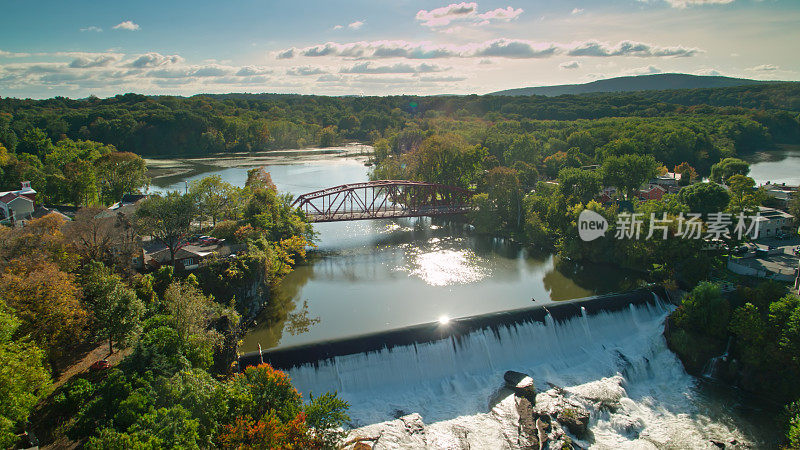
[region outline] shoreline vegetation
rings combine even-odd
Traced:
[[[798,368],[800,299],[786,293],[786,285],[754,285],[743,279],[734,300],[726,300],[709,281],[728,278],[724,265],[731,251],[704,251],[701,240],[579,240],[576,231],[577,216],[587,208],[608,220],[612,236],[620,210],[673,218],[682,213],[751,213],[767,199],[755,186],[741,153],[800,143],[800,85],[788,83],[725,88],[553,97],[448,96],[444,97],[333,97],[266,95],[207,95],[184,98],[126,94],[107,99],[0,100],[0,189],[11,190],[30,180],[38,203],[80,209],[70,222],[54,214],[28,221],[25,227],[0,227],[3,245],[0,266],[0,360],[12,367],[3,383],[13,403],[0,405],[0,446],[14,445],[29,430],[51,445],[83,444],[90,448],[126,447],[241,448],[297,445],[307,448],[336,447],[343,436],[338,429],[347,423],[347,404],[332,393],[302,400],[285,375],[265,365],[233,374],[240,323],[262,307],[270,288],[302,260],[315,235],[300,212],[291,210],[291,197],[277,192],[268,175],[254,169],[241,189],[212,176],[195,182],[186,194],[155,195],[140,202],[130,216],[102,217],[102,210],[128,194],[142,191],[148,185],[146,157],[196,157],[319,146],[327,150],[344,142],[369,142],[374,147],[372,178],[428,181],[474,189],[473,212],[467,215],[476,232],[508,238],[573,261],[620,265],[647,271],[651,281],[691,292],[670,320],[670,344],[692,372],[727,339],[732,342],[724,377],[745,388],[765,381],[786,404],[797,399]],[[240,257],[213,259],[194,275],[174,272],[175,254],[191,235],[203,230],[245,248]],[[54,390],[49,387],[82,342],[131,353],[114,367],[81,373]],[[132,268],[132,236],[151,236],[169,250],[171,262],[142,276]],[[658,198],[640,200],[639,187],[667,173],[680,174],[680,185]],[[787,445],[800,447],[800,405],[787,406]],[[742,242],[731,239],[725,243],[732,249]],[[798,215],[798,201],[788,207]],[[777,360],[781,370],[769,372]]]

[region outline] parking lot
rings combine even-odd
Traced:
[[[758,242],[745,244],[749,250],[745,253],[737,256],[732,262],[752,269],[767,276],[778,274],[783,279],[794,277],[798,264],[798,257],[795,253],[795,249],[800,245],[800,236],[795,236],[782,240],[775,238],[760,239]],[[758,254],[754,249],[759,249],[763,251],[768,251],[767,255]]]

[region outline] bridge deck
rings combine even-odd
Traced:
[[[351,211],[332,214],[307,214],[308,221],[315,223],[341,221],[378,219],[385,218],[427,217],[460,214],[468,213],[472,209],[468,206],[458,207],[446,207],[409,209],[399,208],[391,210],[366,211]]]

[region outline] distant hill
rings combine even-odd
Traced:
[[[519,88],[494,92],[488,95],[502,95],[511,96],[534,95],[551,96],[609,92],[630,92],[650,90],[687,89],[729,87],[746,85],[772,83],[772,81],[764,81],[718,76],[701,76],[685,74],[673,73],[669,74],[659,74],[619,77],[595,81],[583,84],[575,84],[548,86]]]

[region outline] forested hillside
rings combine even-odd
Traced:
[[[667,73],[665,74],[658,74],[618,77],[594,81],[587,83],[517,88],[495,92],[491,95],[542,95],[547,96],[570,95],[603,92],[631,92],[652,90],[681,89],[716,88],[771,83],[756,80],[718,76],[704,76],[676,73]]]
[[[660,117],[659,122],[702,116],[706,118],[737,116],[735,121],[743,125],[742,139],[763,141],[767,132],[769,142],[797,140],[800,136],[797,119],[800,108],[800,84],[788,83],[713,89],[674,90],[625,94],[598,94],[586,96],[538,97],[472,96],[427,97],[404,96],[382,97],[332,97],[262,94],[199,95],[192,97],[150,97],[134,94],[119,95],[108,99],[93,98],[74,100],[61,97],[45,100],[0,99],[0,141],[11,153],[24,144],[29,131],[38,127],[55,143],[65,138],[95,141],[114,146],[117,150],[152,156],[198,155],[222,152],[255,151],[312,146],[328,146],[344,140],[374,141],[410,127],[425,130],[447,121],[470,122],[485,129],[507,120],[518,122],[528,130],[551,128],[583,128],[580,124],[538,123],[534,121],[570,121],[619,117]]]

